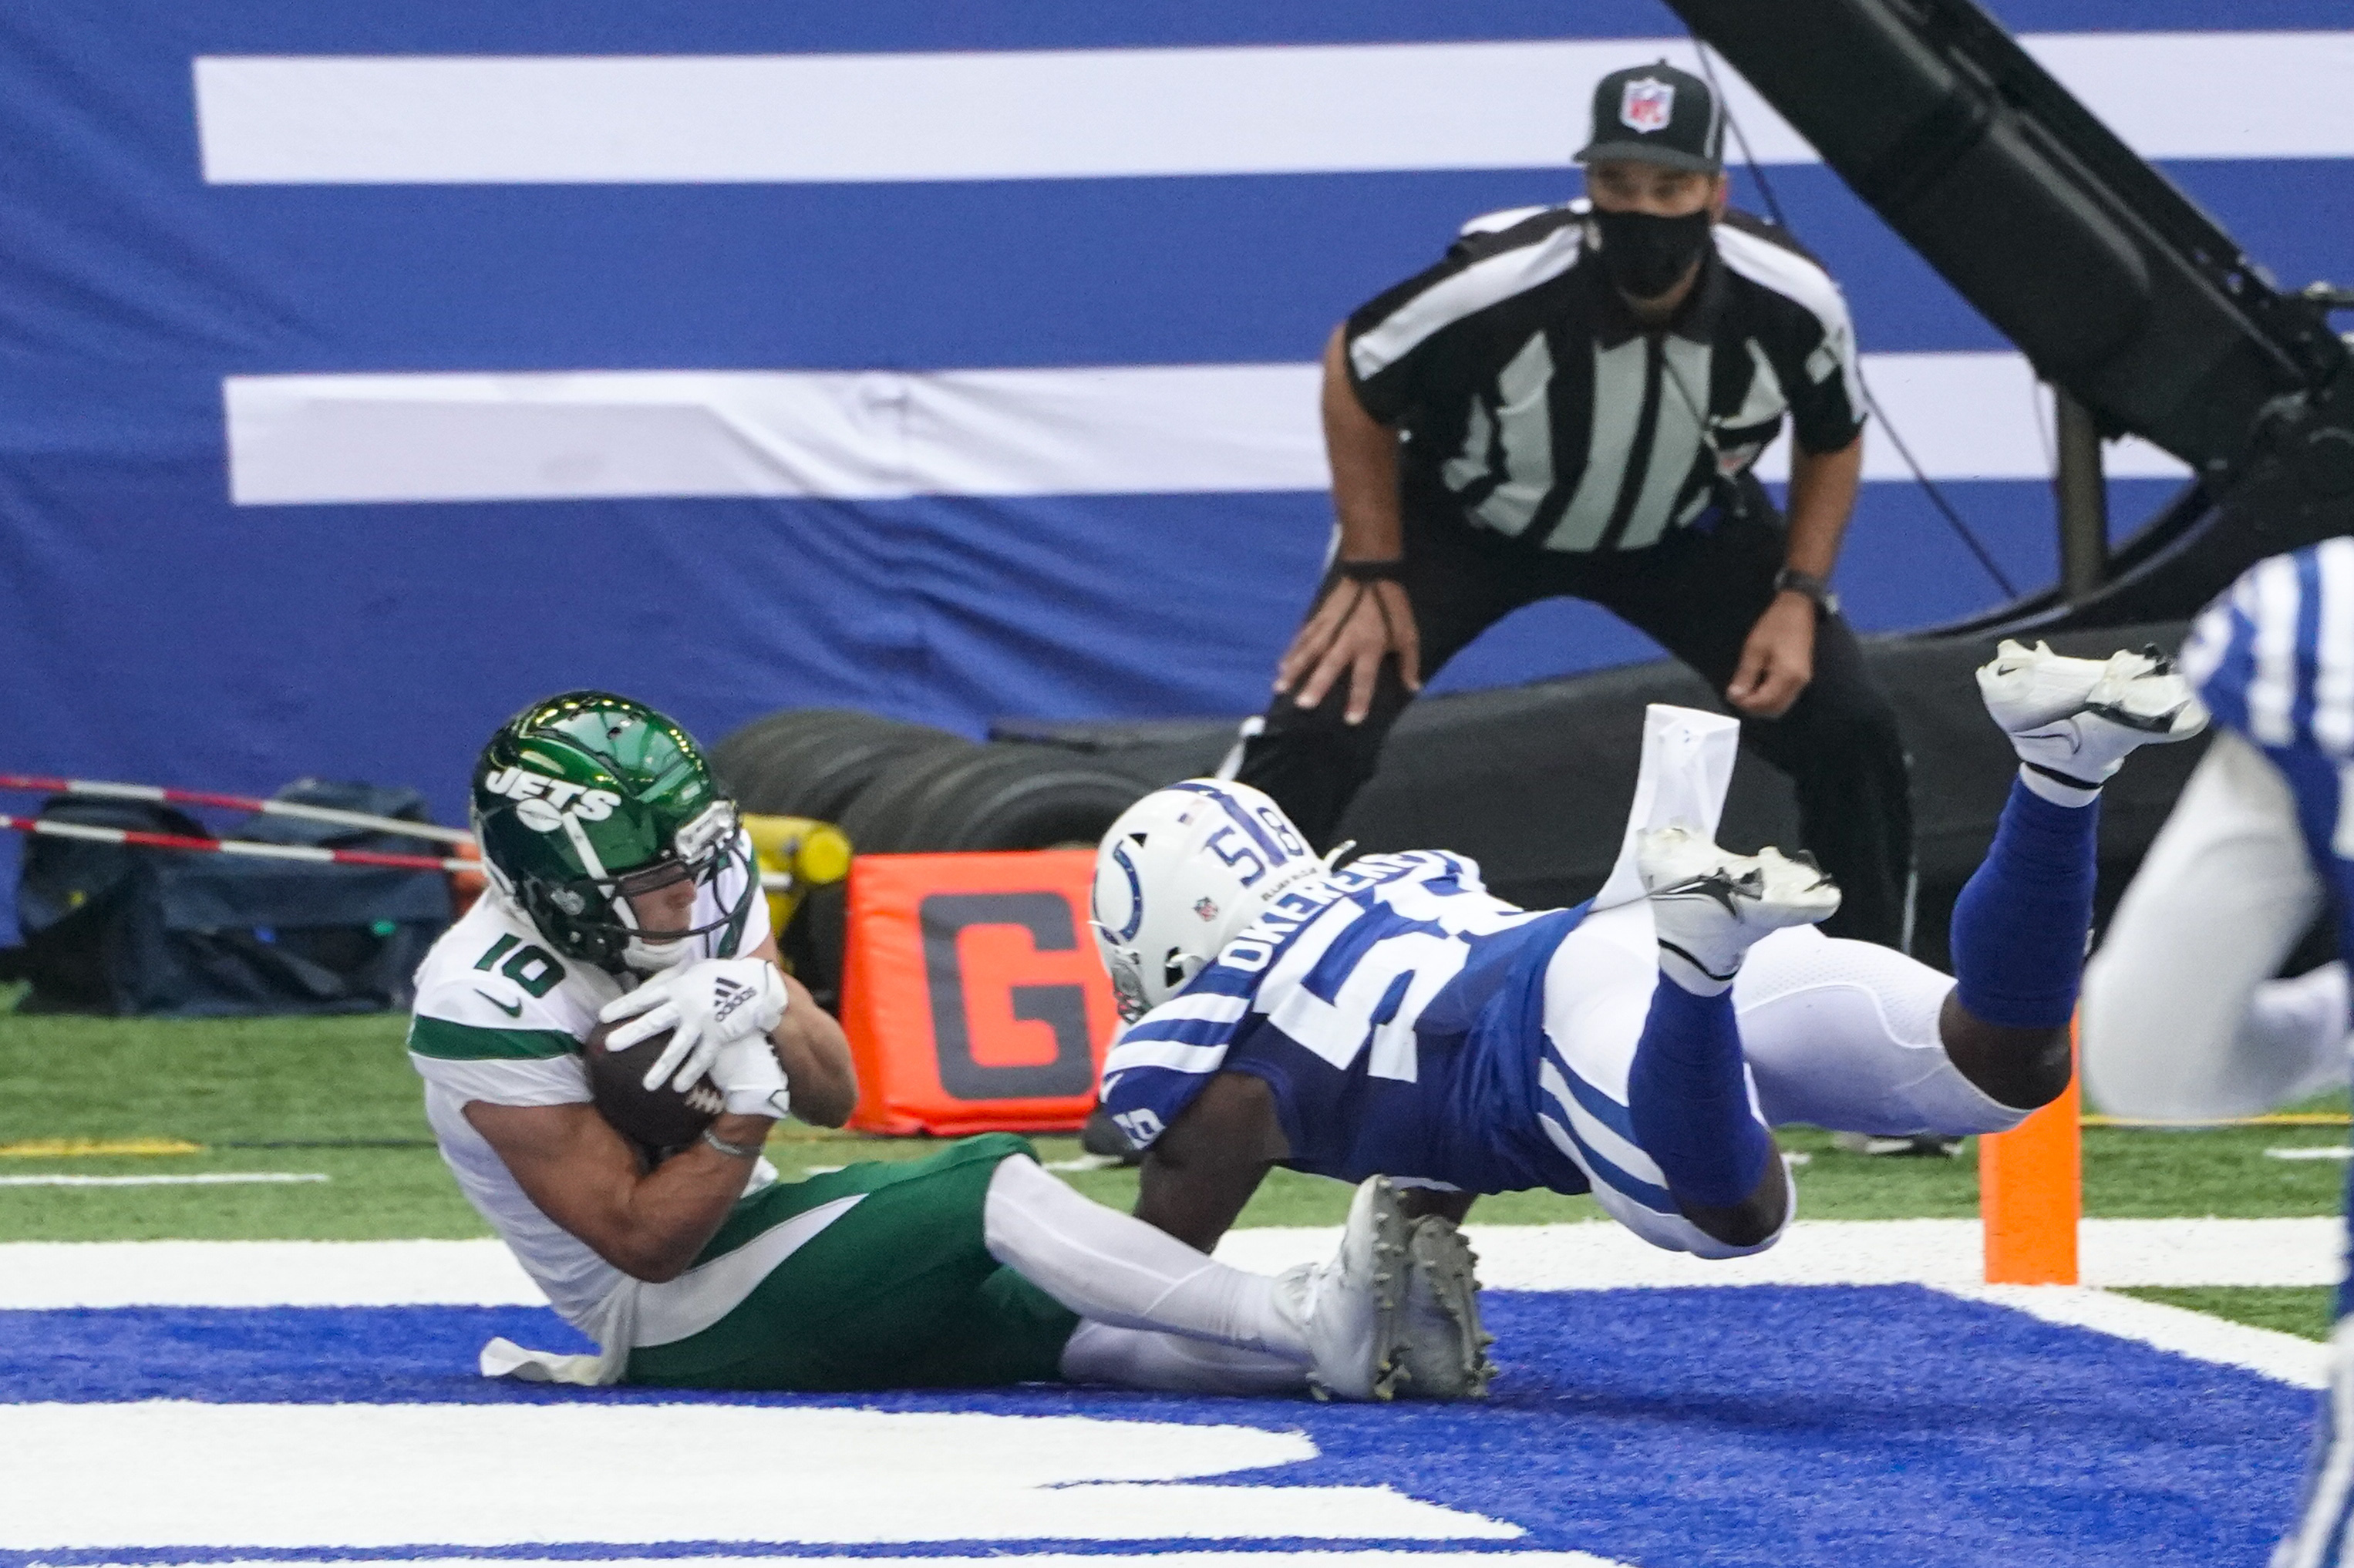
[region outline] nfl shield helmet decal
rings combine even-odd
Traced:
[[[1622,123],[1639,133],[1648,133],[1666,129],[1671,120],[1675,90],[1673,85],[1652,78],[1645,77],[1628,81],[1623,89],[1619,117]]]

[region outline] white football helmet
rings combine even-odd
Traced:
[[[1124,1020],[1130,1022],[1177,994],[1237,934],[1288,889],[1327,870],[1273,799],[1250,785],[1198,778],[1158,790],[1129,808],[1108,831],[1098,849],[1093,886],[1091,923]]]

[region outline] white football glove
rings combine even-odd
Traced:
[[[723,1095],[726,1113],[782,1118],[790,1107],[787,1078],[765,1033],[742,1035],[721,1047],[712,1063],[709,1075]]]
[[[724,1047],[740,1039],[765,1037],[776,1028],[785,1011],[789,997],[777,969],[764,958],[687,961],[657,974],[632,991],[603,1006],[599,1016],[606,1023],[632,1018],[636,1021],[614,1031],[605,1043],[608,1050],[620,1051],[670,1030],[673,1037],[642,1082],[651,1092],[669,1077],[673,1088],[683,1093],[704,1075]]]

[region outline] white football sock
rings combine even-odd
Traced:
[[[1126,1329],[1092,1321],[1082,1323],[1063,1351],[1059,1368],[1066,1381],[1154,1392],[1251,1396],[1302,1393],[1308,1388],[1308,1371],[1301,1362],[1285,1356],[1162,1332]]]
[[[1299,1329],[1277,1308],[1274,1279],[1225,1266],[1147,1224],[1089,1201],[1023,1157],[1001,1161],[990,1183],[984,1209],[984,1235],[989,1253],[1084,1319],[1121,1328],[1160,1330],[1279,1355],[1304,1367],[1312,1358]]]

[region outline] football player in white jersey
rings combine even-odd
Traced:
[[[437,1141],[461,1187],[563,1317],[599,1344],[596,1356],[545,1355],[496,1340],[482,1352],[484,1372],[567,1382],[813,1390],[999,1384],[1054,1378],[1190,1392],[1373,1394],[1394,1350],[1394,1264],[1405,1225],[1385,1187],[1365,1184],[1337,1259],[1269,1278],[1225,1266],[1152,1227],[1085,1200],[1040,1169],[1025,1141],[1004,1134],[967,1139],[926,1160],[869,1163],[784,1183],[761,1154],[770,1127],[784,1113],[834,1127],[849,1116],[856,1088],[842,1030],[779,966],[748,840],[692,739],[659,713],[610,694],[580,691],[540,702],[500,727],[473,771],[472,814],[491,886],[421,965],[409,1045]],[[613,1023],[611,1049],[672,1031],[647,1086],[714,1081],[725,1107],[696,1142],[656,1160],[635,1150],[595,1110],[581,1053],[600,1020]]]
[[[1100,1097],[1145,1154],[1138,1213],[1199,1248],[1214,1246],[1272,1163],[1357,1181],[1378,1171],[1416,1189],[1404,1367],[1413,1393],[1475,1394],[1483,1374],[1469,1255],[1453,1227],[1477,1193],[1534,1188],[1591,1193],[1609,1214],[1659,1246],[1724,1258],[1770,1246],[1792,1214],[1792,1190],[1769,1129],[1787,1121],[1890,1136],[2005,1130],[2061,1093],[2072,1075],[2068,1034],[2091,921],[2100,787],[2136,746],[2195,735],[2206,719],[2187,682],[2152,655],[2074,660],[2007,642],[1978,676],[1984,700],[2021,760],[1992,846],[1956,904],[1951,978],[1890,949],[1814,932],[1839,895],[1810,862],[1727,853],[1710,842],[1730,770],[1731,720],[1659,708],[1645,761],[1654,801],[1605,894],[1572,910],[1522,911],[1486,893],[1472,862],[1437,851],[1371,855],[1336,871],[1314,857],[1272,800],[1238,783],[1194,779],[1146,798],[1111,827],[1099,849],[1094,893],[1097,939],[1129,1022],[1106,1059]]]
[[[2199,617],[2180,658],[2220,730],[2137,874],[2086,975],[2082,1041],[2086,1086],[2106,1111],[2161,1120],[2217,1120],[2256,1114],[2348,1083],[2349,959],[2354,949],[2354,539],[2340,537],[2256,564]],[[2335,1568],[2354,1561],[2354,1278],[2338,1287],[2329,1353],[2329,1375],[2299,1518],[2275,1551],[2274,1568]],[[2316,916],[2332,914],[2338,960],[2286,981],[2272,979]]]

